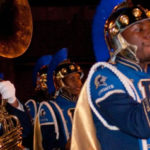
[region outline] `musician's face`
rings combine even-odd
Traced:
[[[75,72],[76,73],[72,73],[66,76],[63,80],[65,85],[66,85],[68,92],[70,92],[72,95],[77,96],[79,95],[82,85],[82,82],[80,78],[80,74]]]
[[[123,37],[125,38],[127,42],[137,46],[137,50],[136,55],[138,59],[139,59],[141,63],[145,62],[150,61],[150,20],[144,20],[142,21],[141,21],[131,26],[124,31],[122,33]]]

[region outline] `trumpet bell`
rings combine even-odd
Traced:
[[[0,28],[0,56],[8,58],[14,58],[22,55],[28,48],[30,44],[32,36],[33,28],[32,17],[31,10],[29,5],[28,0],[1,0],[0,3],[0,21],[1,19]]]

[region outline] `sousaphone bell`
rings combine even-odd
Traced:
[[[32,17],[31,10],[29,5],[28,0],[0,0],[0,56],[2,56],[8,58],[14,58],[22,55],[28,48],[30,44],[32,35],[33,27],[32,21]]]

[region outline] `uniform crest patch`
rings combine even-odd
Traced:
[[[45,116],[46,114],[45,110],[43,109],[41,109],[40,114],[40,116]]]
[[[107,78],[107,77],[99,75],[95,78],[95,81],[94,81],[96,89],[101,86],[107,86],[106,82],[105,82]]]

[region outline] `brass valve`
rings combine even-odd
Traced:
[[[23,150],[22,141],[22,128],[19,121],[17,117],[13,115],[11,115],[7,112],[5,107],[6,105],[6,100],[1,100],[0,111],[0,150]]]

